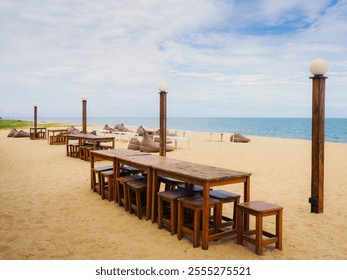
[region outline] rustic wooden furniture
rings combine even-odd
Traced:
[[[129,209],[129,213],[133,214],[135,210],[135,212],[137,216],[141,221],[142,217],[142,211],[147,208],[146,207],[146,199],[147,183],[147,179],[145,178],[143,179],[131,181],[127,183],[128,189]]]
[[[89,151],[92,150],[99,150],[101,146],[101,143],[110,142],[111,142],[111,144],[110,148],[114,149],[115,145],[115,141],[113,136],[100,136],[92,134],[68,134],[67,137],[67,155],[69,154],[68,151],[68,147],[71,146],[70,140],[78,140],[78,147],[77,149],[78,157],[81,158],[90,160],[90,156]],[[88,147],[88,151],[84,150],[82,155],[82,152],[80,151],[86,147]],[[88,143],[88,145],[85,144]]]
[[[203,210],[202,233],[202,249],[208,249],[208,241],[227,235],[230,233],[220,232],[213,235],[209,235],[209,193],[211,187],[239,183],[243,183],[243,199],[245,202],[250,201],[250,178],[251,174],[249,173],[237,171],[205,165],[188,162],[179,160],[171,161],[171,159],[164,157],[159,157],[160,159],[157,164],[153,165],[153,186],[157,186],[157,176],[164,176],[183,181],[189,184],[195,184],[203,187]],[[245,215],[244,228],[249,229],[249,219],[248,215]],[[155,220],[155,206],[153,202],[152,207],[152,213],[151,218],[153,223]],[[153,189],[152,194],[159,192]]]
[[[177,237],[180,241],[183,237],[183,233],[190,235],[193,239],[193,247],[195,248],[200,246],[200,234],[202,229],[201,226],[201,215],[203,212],[204,201],[202,195],[198,194],[198,195],[187,196],[181,197],[177,199],[178,203],[178,214],[177,233]],[[212,222],[213,228],[208,230],[208,235],[211,236],[210,231],[212,234],[218,232],[218,225],[221,218],[220,213],[220,201],[217,199],[209,198],[209,213],[211,208],[213,211],[213,217]],[[190,217],[186,218],[184,214],[185,210],[192,210],[193,221],[190,220]]]
[[[47,138],[50,145],[55,145],[66,144],[67,140],[67,129],[48,129],[47,132]]]
[[[221,216],[220,225],[217,227],[221,230],[224,228],[228,227],[232,227],[233,228],[229,230],[230,234],[236,234],[236,207],[237,205],[240,201],[240,195],[222,190],[214,190],[210,191],[210,197],[215,198],[219,200],[221,204]],[[233,204],[233,208],[232,215],[226,216],[226,215],[223,211],[223,205],[227,203],[231,203]]]
[[[237,205],[237,244],[243,245],[243,241],[249,242],[255,245],[255,253],[258,255],[262,255],[262,247],[269,244],[275,243],[277,249],[282,250],[282,216],[283,208],[280,206],[272,204],[262,201],[253,201],[249,202],[241,203]],[[263,217],[274,215],[276,216],[276,233],[274,234],[264,230],[263,227]],[[244,215],[250,215],[255,216],[256,220],[255,225],[255,230],[245,230],[243,222],[244,222]],[[255,234],[255,238],[251,237]],[[267,237],[265,240],[263,236]]]
[[[104,171],[108,171],[113,169],[114,168],[110,165],[106,165],[104,166],[94,167],[92,171],[91,182],[91,189],[95,192],[99,192],[97,193],[101,194],[101,188],[100,190],[101,184],[101,177],[100,172]]]
[[[39,140],[46,139],[46,127],[31,127],[29,133],[31,141],[32,140]]]
[[[115,150],[95,151],[91,151],[91,171],[94,167],[94,162],[97,158],[112,161],[116,176],[119,172],[121,164],[131,166],[147,172],[147,193],[146,220],[151,219],[153,223],[156,219],[156,212],[158,187],[157,176],[162,176],[171,178],[185,182],[189,184],[195,184],[203,187],[203,211],[202,234],[202,249],[208,249],[208,241],[215,238],[208,235],[209,219],[209,193],[211,187],[239,183],[243,183],[243,199],[245,202],[250,201],[250,173],[242,172],[184,161],[155,155],[132,150],[122,149],[113,149]],[[244,227],[248,230],[248,215],[245,215]],[[217,233],[222,235],[224,233]]]
[[[113,179],[114,173],[113,169],[111,170],[109,170],[100,172],[100,178],[101,176],[100,185],[100,192],[102,199],[108,198],[108,201],[113,201],[115,196],[114,195],[114,188]]]
[[[116,190],[115,191],[116,195],[117,193],[117,198],[114,199],[117,203],[118,201],[119,207],[124,206],[125,211],[129,211],[129,206],[130,208],[129,201],[129,190],[128,185],[131,181],[140,180],[144,179],[144,177],[138,174],[133,174],[135,175],[120,176],[116,178],[116,181],[114,185]]]
[[[171,236],[177,232],[177,199],[181,197],[192,195],[190,191],[179,189],[170,189],[165,191],[159,192],[157,193],[158,199],[158,229],[162,229],[165,224],[170,227]]]
[[[158,176],[157,182],[159,185],[157,186],[158,190],[160,187],[160,185],[162,182],[165,186],[165,191],[174,189],[179,185],[184,184],[184,182],[170,178],[161,176]]]
[[[193,184],[190,184],[186,183],[184,184],[178,185],[178,188],[182,189],[187,190],[193,193],[201,193],[202,195],[203,191],[203,187]]]

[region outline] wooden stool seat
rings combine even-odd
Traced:
[[[128,196],[129,198],[129,193],[127,183],[131,181],[143,179],[145,178],[144,176],[136,174],[132,174],[134,175],[129,175],[123,176],[116,178],[117,183],[116,186],[116,191],[117,197],[116,201],[118,202],[119,206],[119,207],[124,206],[125,211],[129,211],[129,201]]]
[[[92,171],[91,185],[91,189],[95,192],[98,192],[100,195],[101,193],[101,188],[100,190],[101,182],[101,177],[100,172],[105,171],[111,170],[114,168],[110,165],[106,165],[104,166],[94,167]],[[95,179],[98,178],[98,180]]]
[[[142,171],[134,167],[123,165],[125,166],[121,166],[120,169],[125,175],[129,175],[138,174],[142,172]]]
[[[183,197],[177,199],[178,203],[178,213],[177,236],[180,241],[183,237],[183,233],[187,233],[188,235],[192,236],[193,240],[193,248],[200,246],[201,224],[201,215],[203,211],[203,196],[199,194],[195,195]],[[219,232],[217,227],[218,223],[217,221],[221,219],[220,214],[220,202],[218,199],[210,198],[209,201],[209,207],[214,209],[213,222],[213,226],[211,233]],[[193,225],[190,220],[185,219],[184,214],[184,210],[188,210],[186,209],[193,211]]]
[[[114,173],[113,168],[112,170],[108,170],[100,172],[101,179],[100,188],[100,192],[102,199],[108,198],[109,201],[113,201],[115,198],[114,199],[114,194],[113,179]],[[106,183],[107,181],[107,185]]]
[[[171,190],[176,188],[179,185],[184,184],[184,182],[171,178],[162,176],[158,176],[158,184],[160,185],[162,182],[165,186],[165,191]],[[159,186],[157,189],[159,190]]]
[[[255,245],[255,253],[258,255],[262,255],[262,247],[269,244],[275,243],[277,249],[282,250],[282,217],[283,207],[262,201],[255,201],[249,202],[241,203],[237,205],[237,244],[243,245],[243,241],[249,242]],[[275,234],[268,232],[263,229],[263,217],[269,216],[274,215],[276,216],[276,225]],[[244,221],[244,214],[255,216],[256,220],[256,230],[245,230],[243,221]],[[255,238],[251,237],[255,234]],[[267,237],[264,240],[263,236]]]
[[[141,221],[142,217],[142,211],[147,208],[146,207],[146,202],[147,184],[147,180],[148,179],[145,178],[136,180],[133,181],[129,181],[126,183],[128,187],[129,197],[128,206],[129,204],[129,213],[133,214],[134,210],[137,216]]]
[[[191,192],[183,189],[172,189],[167,191],[159,192],[157,193],[158,199],[158,228],[161,229],[163,228],[163,224],[167,225],[170,227],[171,235],[174,235],[177,231],[177,199],[181,197],[192,195]],[[165,213],[165,207],[164,202],[169,205],[167,213]]]
[[[240,200],[240,196],[241,195],[222,190],[213,190],[211,191],[210,192],[210,197],[218,199],[221,203],[222,204],[221,209],[221,222],[219,226],[218,225],[219,229],[222,229],[231,226],[233,230],[230,230],[229,233],[232,234],[236,233],[236,207]],[[232,216],[229,216],[223,215],[223,204],[225,204],[226,203],[233,203],[233,211]]]
[[[203,187],[198,185],[192,184],[181,184],[177,186],[178,188],[187,190],[193,193],[201,193],[201,195],[203,191]]]

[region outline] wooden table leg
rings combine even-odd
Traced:
[[[152,199],[152,188],[153,177],[155,177],[151,174],[154,173],[152,169],[153,168],[149,168],[147,172],[147,188],[146,212],[146,220],[150,220],[151,218],[151,211],[153,202]]]
[[[208,225],[209,221],[209,190],[209,185],[207,184],[203,186],[203,212],[202,231],[202,248],[203,250],[207,250],[208,248],[208,233],[209,229]]]
[[[249,175],[246,179],[246,181],[244,183],[244,202],[249,202],[250,200],[250,179]],[[245,212],[244,219],[244,230],[247,231],[249,230],[249,215],[246,213]]]
[[[154,201],[156,198],[156,188],[158,181],[157,173],[154,169],[152,172],[151,193],[150,200],[151,198],[151,220],[153,224],[155,221],[155,205]],[[148,199],[148,194],[147,197]]]
[[[91,189],[92,189],[94,188],[93,183],[93,176],[94,178],[93,174],[94,170],[93,172],[94,166],[94,158],[95,158],[93,153],[91,153],[91,160],[90,158],[91,166],[91,180],[90,178],[91,185]]]

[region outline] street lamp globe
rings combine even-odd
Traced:
[[[324,59],[318,58],[313,60],[310,65],[310,72],[314,75],[325,75],[327,73],[328,69],[328,64]]]
[[[158,88],[160,92],[166,92],[167,90],[167,84],[163,82],[159,84]]]

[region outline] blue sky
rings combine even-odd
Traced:
[[[329,67],[326,89],[326,117],[347,117],[347,0],[261,0],[219,0],[153,0],[139,1],[117,0],[112,1],[64,0],[37,1],[0,0],[0,117],[28,116],[33,116],[33,104],[37,101],[39,118],[66,116],[77,117],[81,115],[81,95],[88,95],[88,116],[99,117],[159,116],[158,84],[164,81],[168,84],[168,115],[173,117],[200,116],[223,117],[311,117],[311,85],[309,65],[314,58],[322,58],[328,61]]]

